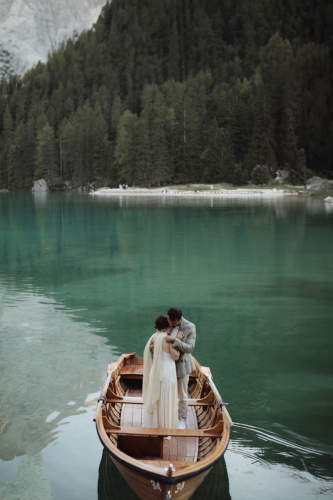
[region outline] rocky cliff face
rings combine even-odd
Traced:
[[[23,73],[39,61],[46,62],[48,52],[57,48],[60,42],[72,35],[74,31],[80,31],[90,28],[97,19],[106,0],[0,0],[0,77],[12,73]]]

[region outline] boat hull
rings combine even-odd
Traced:
[[[164,500],[168,498],[176,498],[179,500],[186,500],[190,498],[211,470],[211,468],[198,474],[198,475],[180,481],[174,484],[168,484],[161,480],[156,480],[130,469],[111,456],[112,461],[125,480],[131,488],[141,500]]]
[[[190,376],[188,426],[186,430],[160,429],[155,430],[142,428],[142,409],[141,388],[143,372],[143,360],[136,353],[121,355],[117,362],[109,365],[107,378],[103,387],[94,418],[98,435],[109,457],[128,485],[140,499],[169,500],[173,498],[184,500],[191,497],[217,462],[223,457],[228,445],[232,422],[228,413],[221,405],[221,399],[210,377],[210,370],[201,366],[195,361],[196,369]],[[171,435],[170,441],[163,438]]]

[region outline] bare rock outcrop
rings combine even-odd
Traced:
[[[106,0],[0,0],[0,76],[7,75],[12,72],[21,74],[33,66],[39,61],[46,62],[47,54],[58,47],[60,42],[72,36],[75,31],[80,32],[86,29],[90,29],[97,19]]]
[[[333,190],[333,180],[331,180],[314,176],[307,180],[306,184],[306,188],[310,190]]]
[[[276,176],[275,181],[280,182],[278,183],[284,184],[289,176],[289,172],[290,171],[281,169],[276,171]]]

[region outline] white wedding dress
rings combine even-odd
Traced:
[[[152,413],[148,413],[144,405],[143,422],[142,427],[155,428],[178,428],[178,392],[176,371],[175,362],[171,355],[163,350],[162,355],[162,373],[160,393],[160,397],[157,403],[157,408]],[[152,386],[151,379],[153,370],[150,370],[149,383],[147,391],[147,399],[149,399],[149,392]]]

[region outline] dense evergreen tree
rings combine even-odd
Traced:
[[[127,180],[134,185],[140,180],[141,182],[139,168],[139,158],[138,154],[139,146],[139,128],[138,119],[136,115],[132,113],[127,109],[122,116],[119,123],[118,138],[115,152],[115,156],[119,169],[119,175],[121,180]]]
[[[11,112],[8,105],[6,106],[4,114],[2,118],[3,128],[0,144],[1,148],[0,153],[0,172],[1,188],[7,188],[8,184],[8,157],[10,148],[13,142],[14,136],[14,128],[12,116]]]
[[[239,186],[247,184],[248,180],[248,174],[246,170],[242,169],[242,168],[239,164],[235,164],[234,167],[233,175],[232,180],[232,184],[236,186]]]
[[[251,175],[251,179],[252,183],[256,185],[260,184],[261,185],[266,184],[269,180],[269,175],[267,167],[263,165],[256,165],[252,171]]]
[[[167,123],[168,115],[164,97],[156,84],[151,85],[146,85],[142,94],[142,109],[139,128],[140,130],[139,136],[140,144],[138,150],[140,156],[139,161],[140,177],[141,181],[147,184],[154,183],[160,184],[168,181],[172,177],[170,159],[168,152],[166,132],[167,134]]]
[[[213,120],[209,129],[208,136],[207,146],[202,155],[202,159],[205,165],[205,168],[202,181],[207,182],[232,182],[233,168],[233,161],[234,155],[232,143],[229,130],[227,127],[219,127],[217,121]]]
[[[272,128],[272,123],[273,119],[271,111],[271,103],[265,87],[263,84],[260,71],[254,79],[254,86],[251,100],[249,104],[249,109],[252,120],[251,127],[249,134],[249,145],[244,160],[244,164],[250,171],[254,165],[261,164],[267,165],[269,169],[270,175],[273,175],[277,168],[277,163],[275,155],[274,142],[274,134]]]
[[[304,181],[310,171],[333,176],[333,104],[332,100],[333,6],[328,0],[320,2],[255,0],[251,2],[218,0],[203,2],[196,0],[113,0],[106,3],[98,20],[92,29],[70,39],[50,55],[46,64],[39,63],[22,78],[12,75],[0,84],[0,188],[29,189],[34,179],[44,176],[55,187],[66,181],[86,183],[96,180],[113,186],[121,182],[149,184],[172,182],[242,182],[257,164],[267,166],[271,177],[279,167],[287,169],[296,182]]]
[[[35,159],[36,167],[34,174],[35,180],[44,178],[52,184],[53,184],[58,176],[59,171],[56,157],[56,153],[54,131],[48,122],[37,132],[37,140],[36,155]]]

